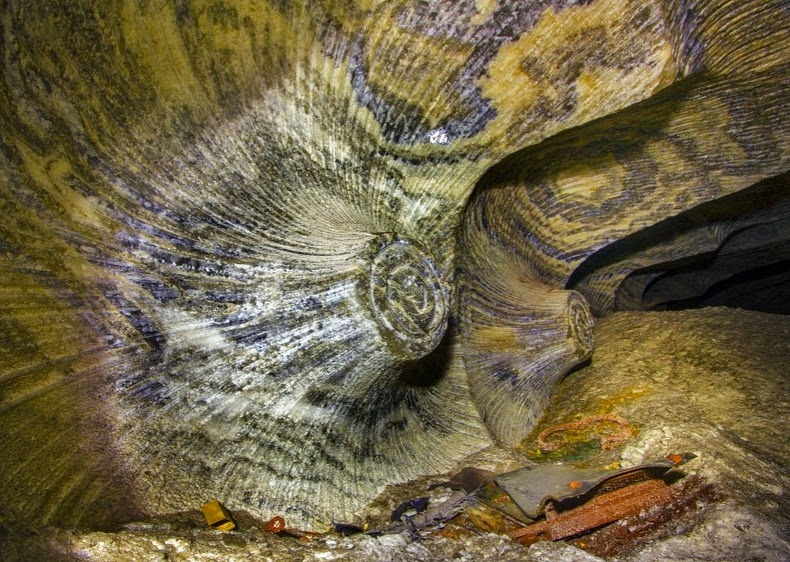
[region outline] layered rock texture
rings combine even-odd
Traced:
[[[785,316],[710,307],[699,311],[617,313],[599,322],[594,335],[601,346],[592,363],[562,380],[535,435],[554,424],[576,421],[607,412],[628,421],[633,436],[613,450],[600,450],[600,427],[578,435],[547,457],[533,454],[538,445],[533,435],[523,443],[520,454],[494,447],[465,461],[479,467],[504,470],[533,462],[572,462],[590,467],[631,466],[677,451],[697,454],[671,486],[677,501],[662,518],[631,518],[568,543],[539,543],[528,549],[506,538],[479,530],[450,538],[439,533],[427,533],[421,542],[410,544],[398,535],[381,538],[330,536],[305,543],[264,532],[257,522],[237,512],[240,530],[225,534],[206,528],[198,512],[128,524],[118,532],[91,532],[49,528],[5,527],[5,560],[28,560],[31,552],[43,560],[93,559],[98,560],[239,560],[457,560],[598,561],[647,562],[657,560],[690,560],[721,561],[752,559],[780,562],[788,558],[787,437],[790,433],[786,363],[790,338],[790,320]],[[391,487],[376,505],[392,507],[416,494],[424,496],[426,483],[444,481],[447,475],[436,475],[412,485]]]
[[[0,516],[5,527],[108,529],[188,511],[213,496],[259,520],[282,514],[296,526],[317,529],[357,516],[386,486],[449,470],[470,455],[493,445],[515,447],[531,434],[560,378],[612,343],[595,343],[593,323],[614,311],[735,303],[768,310],[786,294],[788,221],[788,11],[782,0],[580,0],[441,2],[232,1],[120,2],[6,0],[0,15],[0,441]]]

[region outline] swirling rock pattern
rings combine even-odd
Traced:
[[[766,288],[781,286],[787,277],[786,264],[790,258],[787,241],[790,237],[790,185],[786,173],[768,179],[746,189],[697,207],[691,212],[665,220],[633,236],[619,241],[590,256],[573,274],[572,285],[589,296],[591,305],[599,315],[614,310],[640,310],[696,303],[739,302],[736,295],[742,292],[744,307],[773,313],[788,309],[781,304],[787,301]],[[755,308],[758,293],[765,293],[765,303]],[[619,250],[624,245],[630,246],[630,251]]]
[[[787,169],[785,9],[780,2],[564,0],[529,2],[266,2],[204,1],[95,3],[8,0],[2,11],[0,103],[0,273],[0,410],[6,454],[0,460],[0,498],[18,520],[98,527],[133,517],[186,510],[211,495],[265,518],[280,513],[295,525],[318,525],[350,517],[387,484],[439,471],[495,440],[515,444],[535,422],[555,380],[592,353],[591,318],[584,294],[564,288],[575,269],[591,253],[652,223]]]
[[[447,328],[449,308],[449,289],[429,252],[400,237],[386,236],[375,245],[376,251],[371,261],[370,282],[370,303],[384,340],[389,342],[394,356],[407,360],[418,359],[433,351],[439,344]]]

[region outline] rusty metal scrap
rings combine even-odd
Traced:
[[[549,452],[557,450],[561,445],[550,443],[547,440],[550,435],[560,432],[580,429],[594,425],[608,422],[617,424],[618,428],[615,433],[609,434],[603,434],[601,437],[601,449],[605,450],[609,450],[625,442],[632,436],[633,432],[627,421],[620,417],[610,414],[600,414],[591,416],[579,421],[555,425],[549,427],[541,432],[537,439],[538,446],[541,451]]]
[[[440,526],[464,511],[471,523],[487,532],[504,531],[503,526],[526,525],[508,535],[526,545],[541,540],[556,540],[577,535],[652,507],[669,503],[672,499],[668,487],[661,478],[667,471],[694,458],[693,454],[675,454],[653,462],[618,470],[592,470],[563,465],[545,465],[523,468],[496,476],[491,472],[474,468],[465,469],[447,481],[433,486],[444,486],[458,490],[447,500],[414,515],[405,514],[407,508],[427,508],[427,498],[419,498],[405,502],[395,511],[400,520],[383,529],[366,531],[370,534],[402,533],[408,540],[417,540],[420,530]],[[485,505],[496,510],[489,512]]]
[[[288,537],[295,538],[306,541],[320,534],[316,532],[304,531],[287,527],[284,517],[276,516],[263,523],[262,528],[267,531],[282,537]]]
[[[548,501],[558,502],[586,495],[594,489],[603,486],[607,481],[634,473],[633,479],[643,479],[660,475],[680,464],[667,457],[653,462],[618,470],[600,470],[582,469],[561,464],[526,467],[494,477],[494,481],[515,503],[529,519],[534,520],[540,517]],[[643,477],[638,475],[643,473],[650,473]]]
[[[286,527],[284,519],[280,516],[275,516],[263,524],[263,529],[272,533],[277,534],[285,530]]]
[[[647,480],[633,484],[596,496],[579,506],[563,511],[558,510],[560,502],[553,502],[547,507],[545,520],[508,533],[510,537],[527,546],[542,540],[558,540],[571,537],[597,528],[656,506],[668,504],[673,500],[668,486],[660,478],[652,478]]]

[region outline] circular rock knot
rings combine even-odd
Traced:
[[[385,234],[376,239],[369,277],[369,300],[380,332],[393,353],[400,359],[413,360],[427,355],[438,346],[447,328],[449,309],[449,290],[433,257],[428,250],[416,242],[395,234]]]
[[[593,329],[594,323],[593,318],[586,300],[581,294],[575,291],[569,291],[567,303],[568,333],[568,337],[573,341],[579,361],[584,361],[592,356],[594,345]]]

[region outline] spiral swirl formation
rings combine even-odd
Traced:
[[[369,299],[379,331],[391,350],[399,359],[412,360],[425,356],[438,346],[447,328],[449,305],[449,290],[433,257],[427,250],[416,243],[398,235],[386,234],[376,240],[378,250],[372,260],[369,279]]]

